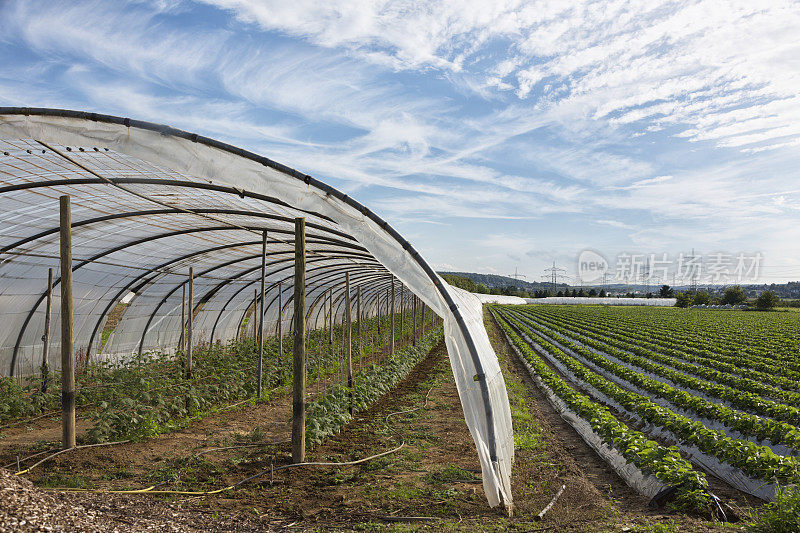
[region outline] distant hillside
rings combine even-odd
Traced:
[[[522,279],[518,280],[510,277],[492,274],[488,274],[461,272],[438,272],[442,275],[449,274],[464,277],[472,280],[477,284],[484,284],[488,289],[496,288],[515,287],[529,291],[543,290],[552,288],[551,283],[537,282],[529,282]],[[566,287],[568,284],[559,284],[559,287]]]

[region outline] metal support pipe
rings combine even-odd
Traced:
[[[71,213],[70,198],[67,194],[60,197],[60,250],[61,272],[61,359],[62,381],[62,449],[68,449],[76,447],[75,414],[75,364],[73,322],[73,286],[72,263],[71,230]]]
[[[391,287],[391,309],[390,313],[391,319],[390,349],[390,354],[393,355],[395,350],[395,303],[396,305],[395,296],[395,283],[393,277]]]
[[[412,337],[412,345],[416,347],[417,335],[417,296],[413,294],[412,299],[412,329],[411,333]]]
[[[381,308],[380,295],[378,294],[376,295],[377,303],[377,332],[379,336],[381,333]]]
[[[329,346],[332,352],[333,346],[333,330],[334,326],[333,305],[333,290],[329,288],[328,293],[328,308],[329,336]]]
[[[353,376],[352,361],[352,332],[351,309],[350,272],[346,272],[345,277],[346,282],[345,297],[345,311],[346,343],[346,375],[348,388],[350,389],[350,404],[349,408],[351,415],[353,410],[352,399]]]
[[[278,356],[279,360],[283,358],[283,341],[282,318],[282,283],[280,280],[277,287],[278,293],[278,297],[277,329],[278,345]],[[305,277],[305,270],[304,275]]]
[[[181,315],[181,333],[179,341],[179,349],[184,352],[185,346],[186,317],[186,286],[184,283],[182,286]]]
[[[194,315],[193,294],[193,280],[194,276],[193,267],[189,267],[187,307],[188,311],[187,324],[187,334],[186,361],[185,374],[187,379],[192,379],[193,362],[192,358],[193,354],[193,319]]]
[[[257,397],[261,399],[262,393],[263,375],[264,327],[265,284],[267,256],[266,255],[267,233],[265,230],[262,236],[262,254],[260,284],[261,295],[258,322],[258,358],[257,381]]]
[[[50,331],[52,304],[53,267],[49,267],[48,273],[45,323],[43,337],[42,336],[43,346],[41,372],[42,383],[41,388],[42,394],[47,392],[49,373],[49,357],[50,335]]]
[[[305,218],[295,218],[295,267],[294,290],[294,316],[298,319],[294,320],[293,372],[293,408],[292,431],[292,459],[294,464],[305,461],[306,376],[305,321]]]
[[[257,337],[257,325],[258,319],[257,315],[258,301],[258,289],[254,287],[254,292],[253,307],[250,319],[252,323],[252,333],[251,337],[254,341]]]
[[[400,287],[400,336],[399,334],[401,346],[404,340],[404,309],[405,305],[404,298],[404,287],[402,284]]]

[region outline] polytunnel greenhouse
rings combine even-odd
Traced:
[[[376,336],[390,334],[381,330],[382,318],[401,313],[399,332],[391,321],[391,351],[404,334],[402,313],[410,321],[411,343],[426,326],[424,308],[440,319],[463,410],[480,459],[484,490],[490,505],[511,505],[510,476],[513,448],[510,412],[502,375],[483,325],[479,300],[446,284],[403,237],[365,206],[324,183],[274,161],[215,140],[160,125],[117,117],[53,109],[0,108],[0,358],[0,376],[21,382],[43,373],[46,364],[54,373],[61,368],[64,332],[60,313],[69,297],[75,366],[79,371],[105,362],[122,363],[156,352],[172,357],[186,357],[190,373],[192,349],[229,345],[243,338],[266,337],[293,345],[327,346],[332,359],[326,364],[311,354],[306,372],[316,373],[316,392],[324,391],[342,375],[339,371],[346,327],[369,328],[369,320],[377,320]],[[71,241],[71,292],[62,287],[65,234]],[[248,370],[265,378],[278,367],[266,363]]]

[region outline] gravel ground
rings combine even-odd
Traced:
[[[25,479],[15,476],[7,470],[0,469],[0,533],[13,532],[123,532],[157,531],[174,533],[206,531],[272,531],[288,524],[263,521],[253,517],[242,515],[219,518],[204,512],[184,508],[180,502],[170,503],[139,496],[123,496],[106,494],[53,492],[38,489]]]

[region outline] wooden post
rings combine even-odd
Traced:
[[[282,321],[282,283],[280,280],[278,283],[278,302],[277,325],[278,349],[278,356],[281,360],[283,356],[283,344]]]
[[[50,329],[52,305],[53,270],[51,266],[48,270],[47,295],[46,300],[46,311],[43,338],[42,336],[43,344],[42,362],[41,371],[42,385],[41,390],[43,394],[47,392],[49,373],[49,356],[50,334]]]
[[[76,446],[75,416],[75,364],[73,322],[73,286],[71,236],[71,213],[70,198],[67,194],[60,197],[60,249],[61,271],[61,359],[62,381],[62,449],[69,449]]]
[[[186,379],[192,379],[193,362],[192,358],[193,352],[193,288],[193,267],[189,267],[187,307],[188,314],[187,319],[187,336],[186,359],[186,366],[185,371]]]
[[[391,287],[391,308],[390,312],[391,320],[390,348],[390,354],[393,355],[395,350],[395,308],[396,304],[395,297],[395,285],[393,277]]]
[[[293,375],[293,409],[292,432],[292,455],[293,463],[300,463],[305,461],[306,375],[305,322],[305,218],[295,218],[295,263],[294,286],[294,318]]]
[[[181,319],[181,331],[179,339],[179,350],[184,352],[185,343],[186,321],[186,315],[185,311],[186,303],[186,285],[185,282],[182,286]]]
[[[347,338],[346,349],[346,373],[348,388],[352,390],[349,394],[350,398],[350,404],[349,408],[351,415],[353,410],[352,401],[353,374],[352,363],[352,326],[350,288],[350,273],[346,271],[345,313],[346,333]]]
[[[265,230],[262,236],[262,258],[261,267],[260,290],[260,302],[258,320],[258,358],[257,381],[257,397],[262,398],[263,370],[263,361],[264,341],[263,337],[264,329],[265,284],[266,270],[266,255],[267,233]]]

